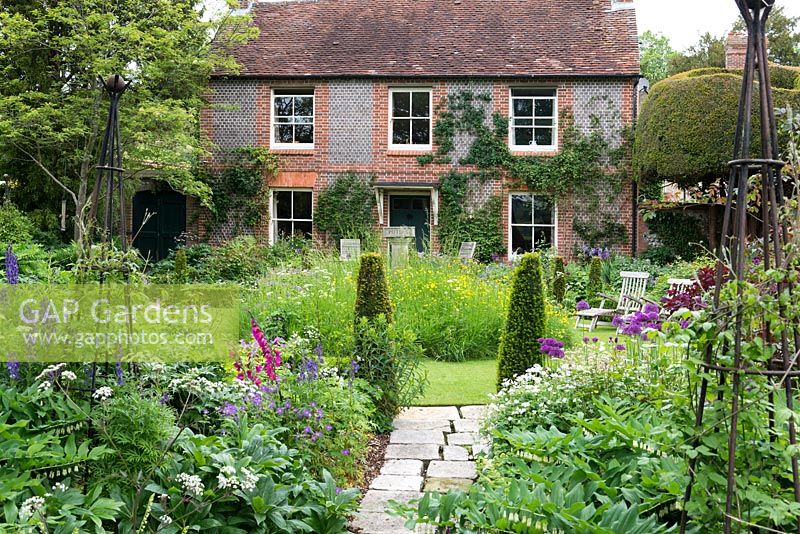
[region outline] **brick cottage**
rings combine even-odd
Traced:
[[[487,122],[495,112],[509,118],[508,144],[513,155],[554,155],[560,150],[567,116],[584,134],[599,129],[614,147],[619,145],[621,130],[635,120],[639,59],[637,31],[632,0],[296,0],[243,3],[261,33],[233,53],[241,68],[237,75],[217,75],[211,80],[211,105],[201,113],[201,127],[215,147],[209,165],[217,169],[232,148],[263,146],[280,157],[280,172],[268,178],[269,206],[261,227],[250,230],[267,242],[292,233],[326,240],[313,224],[317,194],[344,173],[356,173],[370,180],[376,197],[375,227],[415,226],[420,247],[438,251],[439,178],[458,166],[473,140],[467,134],[456,134],[450,163],[419,164],[418,157],[437,151],[433,130],[446,99],[466,91],[486,95]],[[632,182],[555,197],[547,191],[530,191],[508,179],[471,180],[467,209],[477,209],[492,196],[502,197],[502,224],[506,255],[553,244],[563,256],[571,257],[581,241],[575,226],[614,224],[626,234],[618,250],[635,254],[636,214],[635,186]],[[221,243],[235,234],[233,223],[206,228],[207,218],[190,198],[186,212],[187,227],[212,243]]]

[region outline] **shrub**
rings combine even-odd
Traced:
[[[561,304],[564,300],[566,291],[566,277],[564,260],[561,256],[556,256],[553,261],[553,277],[552,288],[553,296],[557,303]]]
[[[376,410],[374,420],[379,431],[389,431],[392,427],[392,421],[401,408],[409,405],[425,391],[426,379],[420,357],[421,349],[412,332],[398,329],[395,325],[388,324],[381,315],[370,321],[364,316],[356,326],[357,334],[358,376],[372,386],[371,396]]]
[[[598,257],[592,257],[589,264],[589,272],[586,287],[586,300],[593,306],[599,305],[600,299],[599,295],[602,291],[603,286],[602,281],[602,260]]]
[[[381,315],[385,318],[387,324],[392,322],[392,309],[382,256],[376,253],[366,253],[361,256],[356,292],[355,313],[355,323],[357,327],[362,317],[371,320]]]
[[[188,280],[188,264],[186,252],[184,249],[180,249],[175,252],[174,271],[174,275],[176,283],[186,283]]]
[[[647,220],[648,230],[657,237],[658,244],[647,249],[642,255],[643,258],[650,259],[659,264],[666,264],[681,259],[690,261],[703,254],[708,245],[707,239],[699,220],[685,213],[663,212],[657,212]]]
[[[504,330],[501,336],[498,354],[498,387],[506,380],[521,374],[534,365],[541,362],[540,346],[538,340],[546,335],[546,320],[545,301],[542,286],[540,259],[538,254],[526,254],[521,258],[513,276],[510,300]]]
[[[239,236],[215,250],[206,263],[207,277],[214,280],[226,280],[245,281],[254,279],[266,269],[263,246],[259,245],[253,236]]]
[[[31,242],[34,229],[33,225],[26,215],[15,206],[8,201],[0,205],[0,243],[22,244],[26,244]]]
[[[176,434],[175,417],[172,409],[151,396],[134,391],[117,394],[96,408],[100,430],[98,434],[106,446],[116,449],[117,454],[108,456],[106,460],[100,464],[100,469],[107,477],[119,477],[119,482],[134,483],[141,474],[147,475],[166,459],[165,451],[168,443]]]

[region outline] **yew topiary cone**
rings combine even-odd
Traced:
[[[382,314],[388,324],[392,322],[392,309],[382,257],[376,253],[365,253],[360,258],[355,309],[355,324],[358,325],[361,319],[365,318],[371,321]]]
[[[501,336],[498,357],[498,377],[497,384],[499,389],[503,381],[524,373],[527,369],[542,361],[539,339],[545,337],[546,320],[545,301],[542,281],[540,255],[534,253],[522,255],[512,280],[512,286],[508,312],[503,332]]]
[[[590,305],[595,307],[599,305],[601,298],[599,295],[602,291],[602,263],[601,258],[595,256],[591,258],[589,266],[588,278],[586,288],[586,299]]]
[[[554,298],[559,304],[563,303],[566,292],[566,279],[564,258],[557,256],[554,258],[553,275],[553,283],[552,285]]]

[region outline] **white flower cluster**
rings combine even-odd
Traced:
[[[19,511],[19,516],[23,521],[27,521],[30,518],[43,506],[44,506],[45,500],[43,497],[35,496],[29,498],[23,502]]]
[[[58,482],[53,485],[53,490],[55,491],[66,492],[68,488],[69,487],[65,484],[61,482]]]
[[[38,375],[37,374],[36,380],[40,380],[46,377],[49,377],[50,374],[55,374],[65,367],[66,367],[66,363],[61,363],[57,364],[51,365],[47,367]]]
[[[61,378],[68,381],[73,381],[77,379],[77,377],[75,373],[71,371],[67,370],[68,371],[64,371],[61,375]]]
[[[163,525],[170,525],[173,521],[171,517],[170,516],[165,514],[160,517],[160,523]]]
[[[51,382],[47,381],[42,381],[36,388],[40,391],[45,391],[50,390],[52,386]]]
[[[169,386],[171,390],[183,389],[198,394],[203,394],[203,396],[219,393],[226,386],[218,382],[213,382],[201,375],[202,371],[194,366],[183,375],[175,378],[170,381]]]
[[[113,394],[113,390],[108,386],[102,386],[95,391],[92,395],[93,398],[97,400],[104,401],[111,397]]]
[[[224,466],[220,468],[220,473],[218,476],[218,484],[220,489],[239,489],[246,491],[254,489],[259,479],[259,475],[254,474],[252,471],[245,467],[240,468],[240,476],[237,477],[236,467],[231,466]]]
[[[177,479],[183,489],[187,494],[196,496],[197,497],[201,496],[204,490],[204,486],[199,476],[195,475],[191,475],[184,473],[177,474]]]

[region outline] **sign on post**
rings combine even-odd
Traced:
[[[359,239],[340,239],[340,260],[351,260],[358,259],[361,254],[361,244]]]
[[[409,254],[409,249],[412,243],[415,239],[415,227],[391,227],[383,229],[383,234],[386,239],[388,244],[389,264],[391,268],[403,267],[407,265]]]
[[[477,244],[476,242],[462,242],[460,247],[459,254],[459,259],[464,260],[469,260],[473,259],[475,252]]]

